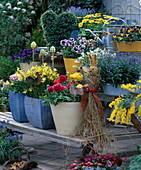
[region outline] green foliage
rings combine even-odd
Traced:
[[[46,45],[46,43],[43,37],[43,31],[39,23],[37,26],[37,28],[33,28],[32,31],[32,36],[30,38],[30,42],[31,42],[35,41],[39,48],[40,47],[45,47]],[[27,47],[30,48],[30,47],[31,46]]]
[[[9,100],[8,91],[5,91],[1,90],[3,86],[3,82],[4,83],[2,79],[0,82],[0,108],[2,111],[6,111],[6,109],[9,110],[10,108],[9,104]]]
[[[19,67],[19,63],[20,62],[16,61],[13,63],[11,56],[8,56],[7,58],[3,56],[1,56],[0,59],[0,79],[3,79],[4,81],[8,80],[10,75],[16,73],[14,72],[18,69],[16,68]]]
[[[141,152],[141,145],[137,145],[137,150]]]
[[[44,36],[48,45],[51,46],[55,46],[58,50],[59,44],[60,46],[60,41],[64,39],[68,39],[70,36],[72,31],[77,25],[77,20],[76,16],[72,13],[68,12],[64,12],[59,15],[52,11],[46,11],[41,17],[41,22],[44,33]]]
[[[141,169],[141,154],[139,155],[135,155],[133,156],[131,161],[129,167],[125,168],[125,170],[137,170]]]
[[[22,139],[22,135],[19,135],[19,133],[14,133],[12,134],[9,128],[8,130],[6,124],[5,126],[5,121],[3,121],[0,125],[0,147],[1,145],[0,150],[0,164],[2,164],[9,159],[9,155],[10,151],[16,147],[20,146],[20,140]],[[14,154],[16,157],[18,153],[19,156],[19,152]]]
[[[51,0],[50,2],[45,0],[42,0],[42,6],[44,10],[47,9],[45,10],[49,9],[55,11],[56,13],[60,13],[66,10],[67,8],[72,6],[86,8],[93,9],[98,12],[102,12],[105,11],[103,0],[76,0],[78,1],[74,0],[69,1],[67,0]]]
[[[12,6],[10,3],[6,3],[4,7],[1,3],[0,6],[1,6],[0,11],[0,19],[1,23],[0,32],[0,46],[1,52],[0,50],[0,55],[6,55],[4,56],[10,55],[14,53],[15,54],[23,48],[29,44],[30,30],[31,29],[29,29],[32,24],[32,19],[35,13],[34,9],[33,11],[33,6],[25,6],[22,4],[17,4],[17,6],[13,7]]]

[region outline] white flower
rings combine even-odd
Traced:
[[[3,6],[4,5],[0,4],[0,8],[3,8]]]
[[[22,8],[17,8],[18,11],[22,10],[20,9]]]
[[[7,13],[7,11],[3,11],[3,13]]]
[[[13,7],[9,6],[8,5],[8,9],[11,9]]]
[[[11,4],[10,3],[6,3],[5,7],[6,6],[11,6]]]
[[[35,11],[31,11],[31,14],[36,14],[36,12]]]
[[[34,9],[34,7],[32,6],[28,6],[31,8],[29,9]]]
[[[17,4],[17,5],[21,5],[22,3],[20,0]]]
[[[12,8],[15,10],[17,10],[17,7]]]
[[[14,17],[13,16],[9,16],[10,19],[14,19]]]
[[[26,11],[26,9],[22,9],[22,12],[25,13]]]

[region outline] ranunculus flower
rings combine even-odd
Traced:
[[[67,88],[69,89],[71,84],[71,83],[72,82],[68,83]]]
[[[66,86],[62,86],[61,89],[61,90],[65,90],[67,87]]]
[[[59,78],[60,83],[63,83],[67,81],[67,77],[64,75],[60,75]]]
[[[59,83],[58,83],[53,86],[54,90],[54,91],[58,91],[62,90],[62,85]]]
[[[50,92],[54,92],[54,90],[53,86],[49,86],[51,87],[48,87],[48,91]]]
[[[53,84],[54,83],[55,84],[60,83],[60,82],[59,78],[58,80],[54,80]]]

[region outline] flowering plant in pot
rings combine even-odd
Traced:
[[[33,54],[33,50],[31,49],[23,49],[25,50],[21,50],[19,54],[15,56],[13,53],[12,56],[11,55],[13,63],[15,60],[17,60],[21,63],[26,63],[27,61],[28,64],[33,61],[33,57],[32,59]],[[39,56],[40,50],[36,50],[35,48],[34,53],[35,61],[39,61]]]
[[[111,170],[115,169],[116,170],[121,169],[119,168],[121,165],[123,160],[125,160],[125,158],[117,158],[112,155],[112,153],[108,153],[106,156],[102,155],[101,155],[94,150],[93,150],[91,154],[91,156],[87,156],[84,160],[83,162],[75,161],[70,165],[70,168],[73,169],[82,170],[80,169],[88,170],[88,169],[92,170],[96,169],[101,170]]]
[[[113,121],[115,118],[115,124],[120,123],[122,124],[123,123],[129,124],[132,120],[132,116],[136,111],[138,118],[138,120],[140,120],[141,114],[141,106],[140,102],[141,98],[141,80],[139,80],[137,84],[133,85],[130,83],[126,85],[124,84],[123,83],[121,87],[128,90],[128,91],[133,92],[126,95],[122,95],[117,98],[109,104],[109,107],[113,108],[109,121]],[[136,96],[135,94],[136,92]]]
[[[82,117],[83,115],[81,112],[81,105],[80,100],[81,98],[79,94],[80,94],[83,92],[81,88],[82,88],[82,85],[78,84],[76,87],[74,80],[73,82],[70,82],[68,81],[66,76],[64,75],[60,75],[59,79],[55,80],[53,86],[48,86],[48,87],[45,92],[46,96],[44,99],[44,103],[49,102],[51,105],[52,112],[56,128],[58,134],[65,135],[71,135],[75,132],[74,131],[75,128],[80,126]],[[63,127],[62,125],[63,123]]]
[[[42,99],[44,95],[44,91],[46,88],[47,84],[48,84],[52,85],[54,80],[54,79],[58,78],[58,74],[56,69],[52,70],[50,66],[47,66],[47,64],[42,64],[44,65],[38,66],[32,67],[32,68],[25,72],[21,72],[23,71],[18,69],[16,75],[17,73],[18,78],[26,83],[26,86],[23,92],[26,95],[24,99],[24,103],[26,115],[30,123],[35,127],[41,128],[43,129],[54,128],[54,123],[52,117],[51,109],[49,104],[43,105],[42,103]]]
[[[60,45],[61,43],[62,49],[61,51],[64,59],[64,60],[66,72],[69,72],[71,74],[75,73],[77,68],[78,67],[82,64],[78,63],[75,63],[75,59],[79,57],[80,57],[82,52],[86,52],[93,49],[93,46],[92,41],[94,40],[91,40],[87,41],[85,37],[80,37],[76,40],[75,40],[72,38],[71,38],[68,40],[64,39],[66,40],[61,40]],[[75,64],[75,68],[74,66]]]
[[[12,113],[13,119],[18,122],[28,122],[28,120],[25,113],[24,102],[24,98],[25,94],[22,93],[27,86],[25,81],[21,79],[21,81],[16,74],[14,74],[9,77],[9,81],[7,81],[4,83],[3,84],[2,91],[5,93],[9,93],[9,101],[10,109]]]
[[[7,122],[3,121],[0,124],[0,147],[1,145],[0,150],[0,164],[2,164],[9,159],[9,155],[10,151],[16,147],[17,147],[21,146],[21,142],[20,142],[22,139],[22,135],[19,135],[21,134],[14,132],[14,133],[12,132],[11,134],[11,130],[7,128],[8,120]],[[19,156],[19,152],[18,155],[16,156]]]
[[[139,26],[122,26],[120,30],[119,29],[119,34],[113,34],[113,41],[117,42],[117,44],[119,51],[124,52],[140,52],[141,50],[140,46],[141,44],[141,27]]]
[[[140,65],[139,61],[133,57],[131,57],[126,54],[121,54],[123,55],[117,55],[115,56],[111,55],[107,56],[103,55],[98,61],[98,67],[100,68],[100,72],[101,78],[104,88],[111,87],[116,87],[115,91],[117,92],[117,91],[118,86],[120,91],[121,90],[120,86],[122,85],[120,84],[126,84],[130,83],[134,84],[139,79],[140,73],[140,69],[139,65]],[[110,90],[111,93],[109,94],[114,95],[122,95],[119,93],[123,93],[127,94],[128,93],[127,89],[126,91],[122,91],[116,94],[112,91],[114,90]],[[106,92],[107,93],[109,93],[108,88]],[[108,86],[104,86],[106,85],[108,85]]]

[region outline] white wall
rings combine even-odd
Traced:
[[[127,22],[127,20],[134,20],[136,21],[136,25],[141,25],[141,4],[140,6],[139,1],[141,1],[141,0],[104,0],[104,5],[105,3],[106,8],[111,15],[114,16],[119,17],[123,19]],[[130,23],[129,25],[131,25]]]

